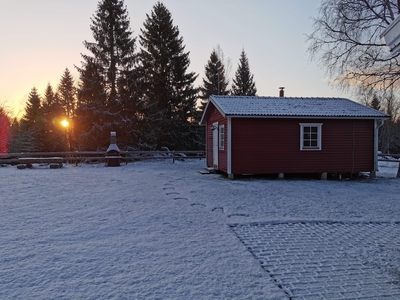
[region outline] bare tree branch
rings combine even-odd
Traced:
[[[400,75],[399,60],[399,54],[393,55],[381,40],[380,35],[396,16],[398,9],[398,3],[394,0],[323,0],[317,16],[314,20],[314,31],[308,36],[310,60],[315,60],[325,69],[328,76],[332,78],[334,83],[344,89],[355,86],[364,86],[370,88],[384,89],[391,88],[400,89],[399,79]]]

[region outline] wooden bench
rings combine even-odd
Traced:
[[[45,163],[50,164],[50,168],[54,169],[63,167],[63,158],[61,157],[24,157],[22,158],[18,158],[18,162],[19,164],[17,167],[20,169],[28,168],[32,168],[32,164],[37,163]]]

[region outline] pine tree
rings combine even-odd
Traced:
[[[54,93],[53,88],[50,83],[46,87],[42,103],[42,110],[45,121],[45,147],[46,151],[67,151],[66,135],[63,127],[62,129],[61,123],[65,116],[65,111],[61,105],[58,93]]]
[[[75,126],[77,135],[79,149],[88,149],[86,150],[96,149],[103,144],[106,137],[106,133],[103,129],[104,125],[102,108],[106,107],[106,94],[104,90],[103,79],[99,72],[99,68],[92,58],[88,58],[83,69],[80,70],[80,81],[78,89],[78,100],[76,112]]]
[[[235,74],[235,78],[233,79],[232,90],[232,95],[241,96],[255,96],[257,91],[253,77],[255,76],[250,72],[249,61],[243,48],[240,58],[237,70]]]
[[[51,107],[55,100],[55,94],[52,86],[49,81],[49,83],[46,87],[44,94],[43,101],[42,105],[47,107]]]
[[[22,148],[20,144],[20,138],[21,134],[20,125],[20,121],[15,117],[11,123],[10,130],[10,146],[9,150],[11,153],[20,152]]]
[[[135,39],[132,35],[127,9],[123,0],[101,0],[93,17],[91,28],[95,42],[84,41],[85,46],[91,55],[82,55],[83,60],[81,68],[77,68],[80,74],[80,79],[78,95],[77,114],[79,127],[81,139],[81,147],[90,148],[106,147],[109,142],[109,131],[117,131],[119,142],[123,140],[127,143],[126,132],[122,132],[125,128],[129,128],[128,124],[132,123],[136,114],[132,109],[131,104],[127,110],[130,99],[127,83],[132,71],[135,61]]]
[[[379,99],[377,95],[375,93],[373,97],[373,98],[369,104],[370,107],[376,109],[376,110],[380,110],[381,108],[381,104]]]
[[[138,71],[141,75],[142,100],[144,104],[143,113],[144,118],[143,128],[146,134],[142,140],[142,146],[147,145],[148,148],[157,148],[165,146],[175,149],[188,149],[194,146],[198,138],[195,133],[193,122],[195,115],[197,91],[193,84],[198,76],[193,72],[187,72],[190,64],[189,52],[185,52],[185,47],[183,43],[183,38],[179,36],[179,28],[173,25],[173,20],[170,12],[161,2],[157,2],[143,24],[144,28],[141,32],[140,39],[141,50],[139,56],[139,66]]]
[[[74,150],[73,136],[74,138],[74,128],[76,104],[76,89],[73,78],[68,68],[66,68],[60,80],[57,91],[57,105],[53,108],[61,108],[63,112],[64,117],[68,122],[69,125],[62,130],[65,131],[66,139],[68,146],[68,150]]]
[[[216,50],[214,49],[211,54],[208,62],[205,68],[205,77],[203,77],[203,84],[200,88],[200,98],[202,99],[201,104],[201,110],[203,110],[208,100],[211,95],[229,95],[228,85],[229,83],[225,76],[225,68],[223,63],[220,59]]]
[[[44,118],[41,104],[41,100],[36,88],[34,86],[29,94],[25,109],[25,113],[21,120],[21,133],[20,138],[22,138],[24,142],[21,142],[22,148],[20,151],[45,151],[44,145],[45,133],[45,122]]]
[[[65,116],[68,120],[72,119],[74,116],[76,105],[76,87],[75,89],[73,78],[68,68],[66,68],[61,78],[60,82],[58,86],[58,94],[61,106],[62,106],[64,110]]]

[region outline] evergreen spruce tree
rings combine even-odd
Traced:
[[[198,138],[194,121],[196,106],[197,90],[193,85],[197,75],[193,72],[187,72],[190,64],[189,52],[185,52],[185,47],[183,43],[183,38],[179,36],[179,28],[173,25],[173,20],[170,12],[161,2],[157,2],[143,24],[144,28],[141,32],[140,39],[141,50],[139,56],[139,64],[138,71],[141,75],[142,100],[144,104],[143,113],[143,129],[145,134],[142,139],[142,147],[155,148],[166,146],[172,149],[183,149],[198,148]]]
[[[45,151],[44,145],[45,133],[45,122],[44,118],[41,104],[41,100],[36,88],[34,86],[29,94],[25,109],[25,112],[21,120],[21,133],[19,138],[21,139],[21,147],[20,151],[32,152],[33,151]]]
[[[49,82],[48,85],[46,87],[44,94],[43,101],[42,105],[47,107],[51,107],[55,101],[55,94],[52,86]]]
[[[377,95],[375,93],[371,102],[369,104],[370,107],[376,109],[376,110],[380,110],[381,108],[381,104],[379,99]]]
[[[237,96],[255,96],[257,91],[253,77],[255,76],[250,72],[249,61],[243,48],[240,58],[237,70],[235,74],[235,78],[233,80],[232,89],[231,94]]]
[[[68,150],[74,150],[75,143],[73,142],[74,132],[74,128],[76,104],[76,89],[73,78],[68,68],[66,68],[61,78],[58,86],[57,99],[57,103],[54,108],[61,108],[63,112],[64,118],[68,121],[69,125],[65,128],[63,128],[67,137]]]
[[[22,150],[21,151],[22,148],[20,144],[21,140],[20,138],[21,134],[20,126],[20,122],[16,117],[11,121],[10,132],[10,145],[9,152],[13,153],[17,152],[21,152]]]
[[[68,151],[67,147],[65,129],[61,125],[62,120],[65,118],[65,112],[63,108],[60,103],[59,97],[57,93],[54,93],[53,88],[49,82],[46,88],[43,98],[42,105],[42,110],[45,122],[45,147],[46,151]]]
[[[206,104],[208,100],[211,95],[229,95],[228,85],[229,83],[225,76],[225,68],[223,63],[219,57],[217,51],[214,49],[211,54],[208,62],[205,68],[205,77],[203,77],[203,84],[200,88],[201,110],[203,111]]]
[[[109,143],[109,137],[110,131],[116,131],[119,143],[125,144],[129,143],[129,132],[125,132],[134,121],[137,113],[129,104],[131,100],[127,82],[132,79],[132,72],[135,61],[135,39],[132,35],[127,9],[123,0],[101,0],[98,4],[97,10],[92,19],[91,29],[93,34],[94,42],[85,41],[84,44],[91,55],[82,54],[82,66],[78,70],[80,74],[80,79],[78,95],[77,116],[75,127],[81,138],[81,148],[106,148]]]
[[[96,149],[101,145],[105,146],[102,140],[106,138],[106,132],[104,132],[104,128],[103,113],[102,109],[106,106],[106,94],[104,89],[103,80],[98,67],[93,58],[87,58],[84,68],[80,70],[80,80],[78,90],[78,99],[76,112],[75,125],[78,145],[77,148],[81,149],[92,150]]]
[[[73,119],[75,111],[76,105],[76,87],[75,89],[73,78],[68,68],[66,68],[61,78],[60,82],[58,86],[58,94],[60,103],[64,110],[65,117],[69,120]]]

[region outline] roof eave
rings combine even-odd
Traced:
[[[370,120],[379,119],[388,119],[391,117],[387,115],[383,116],[312,116],[296,115],[292,116],[272,115],[243,115],[229,114],[225,114],[224,117],[239,118],[250,118],[281,119],[333,119],[372,119]]]
[[[200,125],[205,125],[205,118],[208,108],[211,102],[213,104],[215,108],[219,111],[224,118],[226,117],[226,115],[224,111],[220,108],[214,100],[213,97],[213,95],[211,95],[205,107],[200,121]]]

